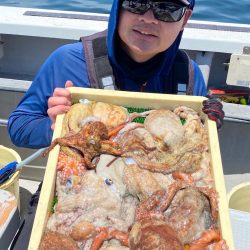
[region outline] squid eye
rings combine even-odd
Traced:
[[[110,186],[111,185],[113,184],[113,181],[110,179],[105,179],[105,183]]]

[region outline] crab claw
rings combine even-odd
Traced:
[[[109,240],[113,238],[114,238],[120,241],[122,245],[127,246],[128,246],[128,233],[120,231],[115,229],[111,229],[106,227],[100,227],[98,230],[99,232],[96,237],[95,237],[91,246],[91,250],[99,250],[105,240]]]

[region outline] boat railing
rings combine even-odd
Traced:
[[[0,78],[0,90],[12,91],[21,92],[26,92],[29,88],[31,84],[31,81],[15,79],[4,78]]]
[[[8,120],[6,119],[1,119],[0,117],[0,126],[7,126],[8,122]]]

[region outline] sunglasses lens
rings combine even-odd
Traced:
[[[124,0],[122,3],[122,7],[126,10],[130,12],[135,14],[139,14],[141,15],[145,13],[150,7],[147,3],[149,1],[141,0]]]
[[[124,0],[122,3],[122,7],[126,10],[132,13],[141,15],[143,14],[151,8],[153,9],[153,11],[155,18],[161,21],[168,22],[176,22],[180,20],[183,16],[185,12],[186,8],[186,6],[182,6],[174,3],[172,2],[155,2],[144,0]]]
[[[183,16],[185,12],[186,9],[187,8],[180,5],[169,2],[154,2],[153,5],[153,12],[154,14],[156,19],[166,22],[175,22],[180,21],[180,20]]]

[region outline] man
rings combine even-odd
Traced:
[[[14,112],[10,115],[8,128],[11,139],[14,144],[21,147],[40,148],[50,145],[56,116],[69,110],[71,103],[70,92],[66,89],[71,86],[103,88],[112,88],[129,91],[139,91],[176,94],[182,91],[188,94],[205,96],[207,93],[205,84],[201,73],[196,63],[190,60],[185,53],[178,50],[184,28],[192,13],[195,0],[169,0],[163,1],[133,0],[114,0],[109,20],[107,40],[107,46],[103,44],[105,33],[98,34],[87,38],[83,38],[83,44],[80,42],[63,46],[52,53],[41,68],[29,89]],[[30,202],[29,215],[26,217],[24,227],[15,245],[15,249],[26,249],[28,242],[37,203],[41,187],[41,184]],[[204,111],[209,114],[219,122],[223,115],[222,107],[216,103],[211,107],[210,103],[206,103]],[[93,64],[94,58],[90,56],[103,47],[105,53],[95,60],[106,58],[101,64],[101,68],[107,70],[101,73],[97,66]],[[98,41],[96,51],[95,48],[96,41]],[[107,57],[105,54],[107,49]]]
[[[100,39],[103,35],[99,34],[83,39],[83,44],[80,42],[63,46],[52,53],[41,68],[29,89],[14,112],[10,116],[8,126],[9,133],[12,141],[15,145],[23,147],[38,148],[48,146],[51,142],[55,119],[57,115],[68,111],[71,104],[70,92],[66,88],[71,86],[88,87],[106,87],[129,91],[139,91],[176,94],[182,90],[188,94],[205,96],[207,93],[205,84],[201,73],[196,63],[190,60],[186,54],[178,50],[184,28],[191,15],[195,2],[194,0],[168,0],[164,1],[136,0],[114,0],[109,20],[107,39],[107,59],[102,68],[107,69],[111,72],[99,75],[96,65],[93,65],[94,58],[89,57],[89,50],[94,50],[96,39]],[[221,107],[216,104],[216,109],[213,109],[214,119],[219,121],[223,114]],[[206,106],[205,113],[211,113],[210,106]],[[103,46],[98,42],[97,47]],[[91,74],[97,71],[97,75]],[[112,83],[107,84],[107,80]]]

